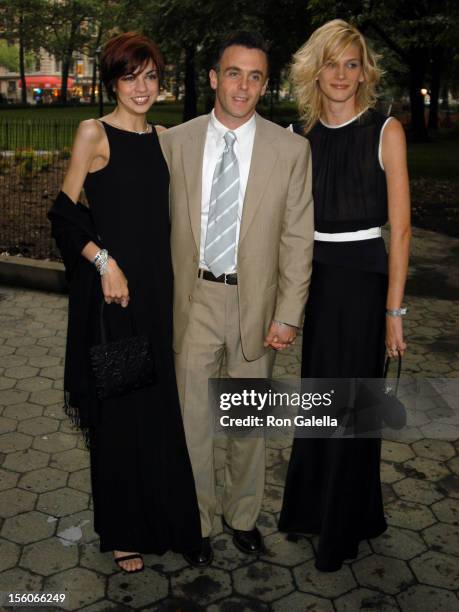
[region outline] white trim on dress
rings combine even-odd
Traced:
[[[361,116],[364,113],[369,109],[366,108],[355,116],[349,120],[341,124],[335,125],[330,125],[326,123],[320,118],[319,119],[320,122],[326,127],[332,129],[337,129],[345,126],[351,123]]]
[[[383,171],[385,171],[385,170],[382,159],[382,138],[384,130],[386,126],[393,118],[394,117],[388,117],[384,123],[381,129],[380,134],[378,149],[378,157],[380,166]]]
[[[314,234],[314,240],[330,242],[348,242],[372,239],[381,237],[381,227],[373,227],[368,229],[348,232],[326,233],[315,231]]]

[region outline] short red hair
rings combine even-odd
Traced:
[[[151,58],[158,72],[159,79],[161,80],[164,69],[164,62],[160,51],[156,44],[150,39],[142,35],[135,32],[128,32],[116,36],[109,40],[104,47],[101,57],[100,63],[101,79],[105,86],[109,98],[114,99],[116,96],[113,88],[117,80],[123,76],[135,73],[138,69],[142,69]]]

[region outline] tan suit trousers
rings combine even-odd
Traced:
[[[275,354],[272,349],[255,361],[247,361],[242,354],[239,321],[238,286],[198,279],[182,351],[176,355],[176,373],[186,437],[194,475],[201,518],[202,534],[205,538],[211,533],[217,504],[214,458],[214,415],[210,409],[208,399],[208,379],[220,377],[222,364],[225,356],[228,376],[232,378],[271,378]],[[265,442],[263,437],[240,437],[228,436],[226,458],[224,469],[225,482],[222,503],[223,514],[229,525],[236,529],[249,530],[254,527],[261,508],[264,490],[265,466]]]

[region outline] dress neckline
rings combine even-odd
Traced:
[[[358,119],[367,109],[364,109],[352,118],[345,122],[337,125],[332,125],[325,123],[320,117],[319,119],[320,123],[325,127],[331,129],[338,129],[346,126],[352,123]]]
[[[118,131],[128,134],[132,134],[136,136],[147,136],[151,134],[155,131],[156,131],[153,124],[149,122],[146,123],[152,128],[151,131],[145,132],[138,132],[121,128],[102,120],[99,120],[103,125]]]

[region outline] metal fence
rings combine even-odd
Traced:
[[[60,120],[26,120],[1,118],[0,123],[0,252],[43,259],[59,259],[59,255],[50,234],[50,225],[46,215],[62,184],[69,160],[72,142],[78,121],[70,119]]]

